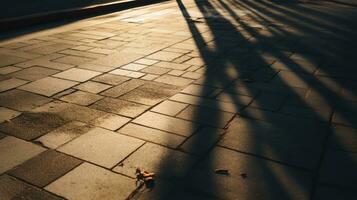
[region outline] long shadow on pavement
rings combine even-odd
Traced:
[[[204,129],[202,125],[196,125],[191,129],[199,131],[189,138],[191,144],[184,151],[196,153],[206,142],[217,141],[198,155],[193,168],[187,167],[193,161],[179,162],[170,154],[163,159],[160,173],[169,174],[179,168],[183,168],[185,176],[163,178],[163,182],[169,186],[155,193],[155,199],[309,199],[313,197],[319,177],[319,173],[328,144],[328,138],[332,131],[331,122],[335,123],[334,118],[338,110],[341,125],[355,126],[357,120],[350,113],[357,113],[353,103],[345,99],[343,92],[355,97],[356,91],[352,83],[356,81],[356,76],[339,70],[343,68],[355,74],[355,69],[342,66],[348,63],[354,63],[355,59],[352,54],[354,47],[353,28],[347,28],[354,21],[328,10],[322,11],[317,7],[294,3],[279,4],[268,1],[257,1],[239,0],[195,1],[195,5],[204,18],[194,21],[184,1],[176,0],[205,64],[205,77],[195,83],[203,87],[199,96],[206,96],[215,88],[223,91],[217,96],[210,96],[209,109],[205,99],[201,98],[196,104],[201,106],[194,107],[192,120],[197,122],[208,121],[210,129]],[[221,124],[225,109],[223,101],[233,106],[238,114],[230,121],[228,128],[221,141]],[[207,42],[199,27],[201,23],[207,26],[212,40]],[[215,173],[216,169],[228,170],[229,175]],[[345,156],[345,162],[355,166],[355,161]],[[333,143],[343,146],[341,141],[337,140]],[[248,15],[237,14],[237,9]],[[246,98],[252,98],[253,102],[247,103]]]

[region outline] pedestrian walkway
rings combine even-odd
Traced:
[[[120,13],[100,23],[88,24],[72,29],[58,27],[55,32],[0,43],[0,199],[63,199],[78,200],[103,199],[156,200],[189,199],[195,200],[278,199],[357,199],[357,70],[355,66],[357,45],[357,12],[355,7],[330,1],[316,1],[176,0]],[[145,185],[143,181],[137,181],[135,173],[137,169],[155,173],[154,182]]]

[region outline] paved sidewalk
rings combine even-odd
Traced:
[[[121,13],[115,17],[74,29],[56,28],[61,31],[28,39],[0,43],[0,199],[72,199],[76,200],[105,199],[167,200],[176,199],[210,200],[263,199],[357,199],[357,70],[355,66],[357,45],[357,10],[352,6],[326,1],[299,2],[232,0],[178,0]],[[148,187],[136,183],[135,172],[137,168],[156,173],[155,182]]]

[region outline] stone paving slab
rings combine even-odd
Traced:
[[[22,114],[15,118],[10,121],[5,122],[0,125],[0,130],[6,133],[20,138],[26,140],[33,140],[62,125],[65,123],[65,120],[57,115],[49,113],[32,113],[28,112]]]
[[[1,81],[0,82],[0,92],[2,92],[16,88],[27,83],[27,81],[19,79],[13,78],[9,79]]]
[[[50,193],[44,190],[42,190],[22,181],[8,175],[5,174],[0,176],[0,193],[2,194],[2,198],[5,199],[10,199],[25,198],[29,199],[48,200],[63,200],[63,198],[61,198]]]
[[[118,132],[123,134],[126,135],[138,138],[144,140],[159,144],[173,148],[175,148],[179,146],[185,139],[185,137],[178,135],[173,134],[163,131],[143,126],[132,123],[129,123],[117,131]]]
[[[135,184],[132,179],[109,171],[91,164],[85,163],[75,169],[56,181],[52,183],[44,189],[65,197],[69,199],[87,200],[92,199],[92,200],[99,199],[107,200],[116,199],[126,199],[135,188]]]
[[[128,117],[136,117],[142,113],[149,108],[148,106],[132,102],[111,98],[105,98],[90,106],[91,108],[113,113],[121,115]]]
[[[79,136],[89,131],[89,130],[94,127],[91,127],[84,123],[75,121],[73,121],[67,123],[44,135],[37,139],[36,141],[40,143],[44,146],[50,148],[55,149],[66,143]]]
[[[54,75],[54,77],[56,77],[60,78],[74,81],[83,82],[88,80],[92,78],[101,74],[101,73],[88,70],[73,68],[68,70],[67,70],[60,73]]]
[[[133,120],[133,122],[139,124],[151,127],[178,134],[178,135],[187,136],[191,135],[195,130],[197,128],[194,124],[194,123],[184,120],[159,114],[152,112],[147,112]]]
[[[125,136],[103,129],[99,128],[95,128],[66,144],[58,149],[60,151],[102,166],[108,168],[110,168],[122,160],[141,145],[143,144],[143,141]]]
[[[51,96],[62,91],[71,87],[77,84],[77,82],[66,80],[55,78],[49,77],[45,77],[47,78],[40,79],[20,87],[19,89],[39,94],[46,96]]]
[[[242,118],[235,118],[230,125],[224,138],[220,141],[220,145],[228,147],[236,150],[270,158],[270,159],[288,163],[296,166],[314,169],[318,166],[318,158],[322,151],[323,140],[325,136],[323,131],[319,128],[316,128],[314,132],[309,129],[304,127],[300,127],[300,124],[293,125],[292,123],[277,126],[273,123],[269,122],[258,121]],[[307,141],[304,139],[309,138]]]
[[[191,187],[196,188],[204,193],[224,199],[238,199],[247,197],[257,199],[274,199],[278,198],[289,199],[308,199],[312,183],[312,178],[310,174],[272,162],[249,156],[219,147],[212,151],[208,159],[201,164],[202,167],[192,171],[190,174],[189,183]],[[214,169],[225,169],[229,170],[229,176],[214,173]],[[210,179],[216,180],[213,183]]]
[[[16,117],[21,114],[21,113],[14,110],[9,109],[4,107],[0,107],[0,123],[7,121],[10,121],[11,119]]]
[[[0,140],[0,157],[2,161],[0,165],[0,172],[1,174],[14,167],[35,156],[44,151],[45,151],[45,149],[37,145],[18,139],[14,137],[9,136]]]
[[[18,166],[9,172],[9,174],[20,179],[24,180],[29,183],[33,184],[39,187],[43,187],[65,174],[69,171],[77,166],[82,163],[81,161],[72,157],[57,152],[53,150],[48,150]]]

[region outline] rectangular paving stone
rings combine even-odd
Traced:
[[[9,136],[0,140],[0,160],[1,158],[0,167],[0,174],[1,174],[24,162],[25,161],[39,154],[44,151],[45,151],[45,149],[37,145],[16,138],[11,136]],[[0,188],[2,185],[4,184],[0,184]]]
[[[91,58],[95,59],[100,58],[105,56],[101,54],[94,53],[83,51],[74,50],[70,49],[68,49],[60,52],[59,53],[67,55],[78,56],[87,58]]]
[[[81,135],[87,132],[93,128],[95,127],[93,127],[81,122],[75,121],[71,121],[53,130],[37,139],[38,140],[35,141],[40,143],[44,146],[53,149],[55,149],[64,144]]]
[[[109,36],[101,36],[89,34],[77,33],[73,33],[68,36],[71,36],[82,38],[85,38],[97,40],[101,40],[106,38]]]
[[[174,116],[176,115],[188,106],[189,105],[177,102],[167,100],[163,102],[151,109],[151,111],[172,116]]]
[[[66,80],[51,77],[47,77],[22,86],[18,88],[20,89],[31,92],[44,95],[45,96],[51,96],[62,91],[72,87],[77,84],[79,83],[77,82]]]
[[[241,105],[247,105],[251,103],[253,99],[253,98],[248,96],[236,94],[230,93],[220,92],[216,97],[217,100],[227,102],[234,104]],[[212,94],[214,94],[213,92]],[[216,91],[217,93],[217,90]]]
[[[73,87],[82,91],[88,92],[96,94],[113,86],[109,85],[92,81],[88,81],[86,82],[81,84],[75,87]]]
[[[292,168],[273,162],[219,147],[216,147],[198,167],[189,173],[186,182],[192,190],[205,193],[207,195],[213,195],[222,199],[297,199],[309,199],[312,185],[312,174]],[[215,169],[225,169],[229,172],[228,176],[216,174]],[[277,179],[284,182],[276,183]],[[213,184],[216,186],[212,189]],[[210,191],[206,189],[211,188]]]
[[[128,76],[131,72],[132,71],[120,69],[116,69],[110,72],[112,74],[124,76]]]
[[[208,152],[218,141],[224,132],[224,130],[210,127],[204,127],[199,130],[192,136],[187,139],[180,147],[180,149],[184,150],[186,152],[193,154],[203,155],[203,154]]]
[[[37,42],[25,47],[23,47],[17,50],[29,52],[30,51],[41,47],[45,47],[56,43],[49,41],[40,41],[38,42]],[[41,53],[40,53],[38,54],[43,54]]]
[[[243,118],[236,118],[231,122],[225,135],[220,143],[220,145],[243,152],[259,155],[274,160],[283,162],[292,165],[309,169],[316,169],[323,147],[323,142],[327,132],[327,126],[318,122],[306,120],[297,120],[293,118],[289,119],[286,117],[280,121],[276,121],[268,116],[266,122]],[[269,149],[265,149],[265,147],[269,147]]]
[[[12,89],[16,88],[27,83],[28,81],[23,80],[15,78],[10,78],[12,79],[8,79],[0,81],[0,92],[2,92]]]
[[[201,73],[191,72],[187,72],[183,74],[182,77],[193,79],[196,79],[194,80],[201,78],[202,76],[202,74]]]
[[[146,75],[145,73],[137,72],[133,72],[129,73],[128,75],[125,75],[132,78],[136,78],[137,79],[142,77]]]
[[[18,63],[25,61],[26,61],[26,59],[18,57],[11,56],[7,55],[4,55],[0,53],[0,67],[6,66]]]
[[[132,119],[125,117],[121,116],[109,113],[105,115],[95,119],[90,122],[90,124],[111,130],[113,130],[113,131],[118,129],[130,121]]]
[[[149,88],[144,85],[127,93],[120,97],[120,99],[122,99],[139,103],[146,105],[154,105],[166,99],[179,91],[175,88],[171,88],[164,85],[163,84],[161,88],[160,85],[157,85],[157,88],[154,89],[155,86]]]
[[[92,78],[101,74],[100,72],[97,72],[89,70],[82,69],[76,68],[72,68],[70,69],[54,75],[52,76],[56,77],[71,80],[73,81],[84,82]]]
[[[58,150],[65,153],[97,164],[107,168],[111,168],[114,166],[143,144],[144,142],[141,140],[126,136],[110,131],[100,128],[95,128],[73,140],[59,148]]]
[[[64,44],[50,44],[52,45],[48,45],[33,49],[30,50],[30,52],[32,52],[40,54],[50,54],[58,52],[69,48],[73,46],[74,45]]]
[[[133,79],[111,88],[101,93],[101,95],[112,97],[116,97],[115,98],[127,93],[137,88],[145,83],[145,81]]]
[[[118,34],[116,34],[104,31],[96,31],[92,30],[90,31],[81,31],[81,33],[85,34],[94,35],[108,37],[112,37],[116,35]]]
[[[146,126],[159,129],[165,131],[178,134],[186,137],[189,136],[197,129],[198,125],[188,121],[172,117],[151,112],[146,112],[132,121],[134,123],[140,124]]]
[[[252,88],[235,84],[234,82],[232,85],[225,89],[224,88],[224,92],[237,94],[242,95],[253,97],[255,97],[258,93],[259,95],[259,90],[257,89]]]
[[[159,67],[154,66],[151,66],[147,67],[141,70],[141,72],[149,73],[150,74],[154,74],[161,75],[167,73],[169,70],[170,72],[170,69]]]
[[[276,111],[280,109],[283,104],[285,99],[285,95],[278,94],[274,93],[271,93],[263,92],[253,100],[252,104],[248,105],[251,107],[253,107],[265,110]]]
[[[105,48],[93,48],[87,51],[90,52],[98,54],[102,54],[107,55],[115,53],[117,51]]]
[[[0,107],[0,123],[4,122],[5,121],[9,121],[13,118],[14,118],[22,113],[19,112],[14,110],[12,110],[4,107]]]
[[[199,57],[195,57],[197,58],[193,58],[185,62],[185,64],[193,65],[197,66],[201,66],[205,65],[206,62],[203,58]]]
[[[90,63],[95,64],[96,64],[113,67],[119,67],[132,62],[144,56],[142,55],[133,53],[123,52],[117,52],[115,53],[99,59]]]
[[[106,72],[110,71],[114,69],[114,67],[102,66],[103,65],[92,64],[86,63],[88,64],[82,64],[77,66],[77,68],[85,69],[99,72]]]
[[[191,66],[186,64],[181,64],[169,62],[165,62],[161,61],[163,62],[159,62],[153,65],[154,66],[165,68],[177,70],[185,70]]]
[[[40,113],[26,112],[11,120],[0,124],[0,130],[8,134],[27,140],[31,140],[36,138],[64,124],[66,121],[59,116],[49,113]]]
[[[143,169],[148,171],[153,172],[159,177],[164,177],[168,178],[177,177],[182,177],[185,173],[188,168],[192,166],[194,159],[195,158],[187,154],[174,150],[157,145],[155,144],[147,143],[139,149],[122,162],[121,163],[122,165],[116,166],[113,170],[120,173],[133,177],[136,175],[132,173],[138,168]],[[170,159],[170,161],[165,162],[166,159]],[[171,164],[176,165],[172,168]]]
[[[8,58],[13,59],[13,56],[16,55],[16,59],[21,58],[28,59],[32,59],[37,58],[41,56],[40,54],[32,53],[18,50],[14,50],[10,49],[0,48],[0,56],[3,57],[4,55],[5,59],[4,63],[5,62],[7,57]],[[1,60],[3,60],[2,58]]]
[[[357,174],[356,170],[357,152],[348,152],[344,151],[326,150],[319,173],[319,178],[318,182],[325,184],[338,186],[342,187],[353,188],[357,185]]]
[[[312,83],[312,79],[313,77],[311,75],[303,73],[292,72],[288,71],[281,71],[273,78],[272,83],[286,86],[297,87],[307,89],[311,86],[308,86]]]
[[[193,77],[194,75],[198,76],[202,76],[202,74],[193,72],[196,71],[202,68],[202,66],[198,66],[192,65],[192,66],[185,70],[187,71],[186,75],[187,74],[193,73]],[[198,77],[197,79],[199,79]]]
[[[166,61],[171,61],[181,56],[183,54],[171,52],[160,51],[160,52],[155,53],[146,57],[146,58],[150,59]]]
[[[286,71],[303,72],[312,74],[317,70],[318,66],[317,64],[309,61],[305,59],[294,59],[296,60],[281,61],[277,61],[272,64],[271,67],[275,69],[286,70]]]
[[[109,98],[105,98],[89,106],[92,108],[96,109],[121,115],[128,117],[136,117],[147,110],[150,107],[148,106],[132,102],[117,99]]]
[[[202,124],[203,124],[215,127],[224,128],[233,117],[234,115],[233,113],[223,112],[216,109],[212,109],[204,107],[190,105],[190,106],[187,107],[176,116],[177,117],[183,119],[196,122]]]
[[[33,60],[28,62],[16,64],[16,65],[20,67],[27,68],[33,66],[40,66],[56,70],[60,70],[61,71],[66,70],[70,68],[74,67],[74,65],[67,64],[54,62],[46,60],[47,59],[43,60],[39,59],[40,60]]]
[[[0,93],[0,105],[6,107],[19,111],[29,111],[38,106],[40,106],[51,101],[51,99],[41,96],[30,92],[14,89],[16,90],[11,90],[6,92]]]
[[[129,64],[122,66],[121,69],[129,70],[134,71],[138,71],[143,69],[147,67],[148,66],[134,63],[129,63]]]
[[[143,57],[147,55],[151,54],[157,51],[158,51],[164,47],[162,46],[167,46],[163,44],[162,45],[154,46],[155,45],[148,46],[144,48],[134,47],[126,47],[121,50],[121,52],[126,53],[133,54],[138,54],[143,55],[140,57]],[[135,38],[131,39],[134,40],[135,40]]]
[[[185,140],[185,137],[173,134],[167,132],[138,125],[137,124],[129,123],[117,131],[118,132],[125,135],[131,136],[137,138],[155,143],[173,148],[175,148]]]
[[[63,55],[54,53],[56,54],[45,55],[38,58],[33,59],[23,62],[15,64],[17,66],[22,68],[26,68],[37,65],[42,66],[44,66],[40,64],[42,63],[43,64],[49,63],[52,61],[50,60],[56,59],[62,57],[63,57]]]
[[[187,55],[184,55],[178,58],[173,60],[172,62],[179,63],[183,63],[188,60],[192,58],[193,57],[191,57]]]
[[[0,74],[4,75],[7,74],[9,74],[20,70],[23,69],[18,67],[12,66],[7,66],[5,67],[1,67],[0,70]]]
[[[148,59],[143,58],[141,59],[137,60],[134,62],[140,64],[144,65],[148,65],[149,66],[154,64],[160,61]]]
[[[42,190],[22,181],[8,175],[4,174],[4,175],[0,176],[0,194],[1,198],[5,200],[16,199],[22,198],[23,199],[27,199],[46,200],[64,200],[64,199],[54,195],[44,190]]]
[[[49,76],[55,74],[59,72],[58,70],[50,69],[42,67],[36,66],[28,68],[27,68],[17,72],[11,74],[12,77],[14,77],[26,80],[33,81]]]
[[[122,76],[115,75],[111,74],[105,74],[98,76],[91,80],[93,80],[94,81],[103,83],[111,85],[118,85],[127,81],[131,79],[130,78]]]
[[[102,96],[94,94],[81,91],[76,91],[76,92],[69,94],[60,98],[60,100],[76,104],[86,106],[92,104],[97,101],[103,98]]]
[[[27,182],[35,185],[39,187],[43,187],[65,174],[82,163],[82,161],[64,154],[57,152],[53,150],[47,150],[11,170],[9,173],[11,175]]]
[[[64,197],[68,199],[85,200],[93,200],[100,199],[104,200],[119,199],[126,199],[136,188],[135,184],[133,184],[134,179],[129,178],[112,172],[108,170],[104,169],[88,163],[84,163],[54,182],[47,186],[45,189],[56,194]]]
[[[233,113],[235,113],[243,107],[242,105],[237,105],[227,102],[219,101],[206,98],[199,97],[190,95],[182,94],[176,94],[169,99],[171,100],[189,104],[200,106],[208,107],[212,109],[215,109]]]
[[[150,74],[146,74],[146,75],[140,78],[143,80],[148,80],[148,81],[156,79],[159,75]]]
[[[165,75],[160,76],[159,78],[155,79],[155,81],[163,83],[168,84],[179,86],[185,86],[193,82],[193,80],[185,78],[179,77],[168,75],[165,74]]]
[[[79,65],[91,62],[93,59],[81,57],[73,56],[66,56],[59,58],[52,61],[56,62],[72,65]]]
[[[181,70],[174,70],[176,69],[172,70],[169,72],[168,73],[169,75],[178,76],[182,75],[182,74],[186,72]]]
[[[92,120],[99,117],[104,115],[108,113],[101,111],[93,109],[87,107],[59,101],[54,101],[52,102],[44,105],[37,108],[33,110],[33,112],[46,113],[52,114],[60,117],[66,121],[79,121],[87,123]]]

